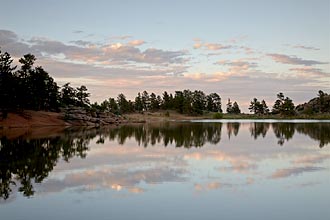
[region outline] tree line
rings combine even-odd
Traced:
[[[104,101],[98,105],[97,103],[92,104],[93,107],[101,110],[102,111],[109,111],[115,113],[122,113],[141,112],[163,110],[175,110],[181,114],[198,115],[203,114],[203,111],[214,112],[222,112],[221,103],[221,99],[220,95],[216,93],[212,93],[207,95],[202,91],[198,90],[193,91],[187,90],[181,91],[175,91],[174,95],[165,91],[163,92],[162,96],[151,93],[149,94],[147,91],[139,92],[135,98],[134,101],[128,100],[124,94],[119,94],[116,100],[114,98],[110,98]]]
[[[34,66],[36,59],[34,55],[28,53],[19,59],[20,67],[13,66],[13,60],[8,52],[2,53],[0,49],[0,111],[5,118],[8,112],[18,112],[27,109],[31,110],[58,111],[62,108],[73,107],[80,107],[92,111],[103,111],[119,114],[150,111],[165,110],[174,110],[182,114],[196,115],[200,115],[206,112],[211,112],[222,113],[221,95],[214,93],[206,94],[200,90],[191,91],[187,89],[182,91],[177,91],[173,94],[166,91],[159,95],[145,91],[138,93],[134,100],[128,100],[125,95],[121,93],[115,98],[110,97],[99,104],[97,103],[91,103],[89,99],[90,95],[86,86],[82,85],[76,88],[67,83],[60,88],[53,78],[40,66]],[[269,109],[265,100],[260,101],[255,97],[251,102],[249,108],[250,112],[259,115],[277,114],[286,115],[293,115],[297,113],[297,110],[306,113],[322,113],[330,111],[330,96],[322,91],[319,91],[319,97],[313,100],[312,104],[306,103],[302,105],[295,106],[293,102],[289,97],[285,97],[283,93],[279,93],[271,111]],[[226,106],[226,112],[230,114],[241,114],[239,104],[228,99]]]
[[[71,105],[83,107],[89,107],[89,98],[90,94],[87,92],[87,88],[83,86],[76,88],[72,88],[68,82],[60,88],[51,76],[40,66],[33,67],[36,60],[35,56],[31,54],[27,54],[18,60],[22,67],[12,66],[13,60],[7,52],[3,53],[0,50],[0,109],[4,117],[9,112],[15,112],[27,109],[32,110],[59,111],[59,108]]]

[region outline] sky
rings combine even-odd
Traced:
[[[292,98],[295,104],[303,103],[316,96],[319,89],[330,93],[330,0],[324,0],[262,0],[203,1],[173,0],[144,0],[134,1],[120,0],[116,1],[106,0],[81,1],[75,0],[32,0],[28,1],[10,0],[0,0],[0,50],[9,52],[16,61],[25,54],[32,53],[37,57],[36,66],[42,66],[56,81],[60,86],[69,81],[74,88],[85,84],[91,94],[91,102],[100,101],[124,93],[128,99],[134,99],[138,92],[146,90],[160,95],[165,91],[173,93],[179,89],[201,90],[208,94],[214,92],[220,94],[224,106],[228,98],[238,102],[244,112],[248,111],[249,102],[255,97],[260,100],[265,99],[271,107],[279,91]]]

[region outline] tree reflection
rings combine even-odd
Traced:
[[[110,140],[117,140],[119,144],[124,144],[128,138],[135,138],[139,146],[147,147],[148,145],[163,144],[166,148],[169,144],[173,144],[177,147],[183,147],[187,148],[196,147],[202,147],[207,142],[214,144],[219,143],[221,139],[221,135],[222,123],[191,123],[187,124],[183,123],[166,123],[165,125],[159,126],[143,124],[144,125],[126,125],[115,128],[108,131],[109,133],[108,135]]]
[[[222,123],[165,123],[160,125],[150,124],[123,125],[118,127],[90,128],[82,128],[78,129],[70,128],[57,133],[52,132],[48,133],[42,137],[30,135],[28,131],[17,136],[4,135],[0,136],[0,198],[8,199],[14,187],[25,196],[29,197],[34,194],[34,184],[42,182],[54,168],[60,159],[68,162],[71,158],[75,157],[86,158],[88,149],[91,140],[94,139],[97,144],[103,144],[106,140],[117,141],[121,146],[129,139],[135,140],[137,145],[145,147],[157,145],[190,148],[194,147],[199,148],[203,146],[207,143],[213,144],[217,144],[221,141]],[[322,147],[330,143],[330,123],[258,123],[251,123],[249,129],[251,135],[255,140],[259,137],[265,137],[271,126],[275,135],[278,140],[278,144],[282,145],[293,137],[296,131],[301,134],[306,135],[315,140],[319,141],[319,146]],[[240,129],[240,123],[227,123],[227,132],[229,139],[233,135],[237,136]],[[3,135],[5,130],[0,130]]]
[[[269,123],[262,123],[258,122],[254,122],[250,124],[250,128],[249,129],[252,137],[254,137],[254,139],[257,139],[260,135],[264,138],[266,135],[269,129],[270,125]]]
[[[62,136],[49,138],[29,139],[20,137],[15,139],[7,139],[5,136],[0,139],[0,188],[0,197],[7,199],[9,196],[11,191],[11,186],[20,185],[18,191],[22,192],[25,196],[31,196],[34,194],[33,183],[40,183],[47,177],[57,163],[60,157],[67,161],[74,156],[85,157],[88,147],[89,139],[84,136],[77,137],[67,132]]]
[[[240,123],[236,122],[231,122],[227,123],[227,133],[229,140],[231,137],[233,133],[236,137],[239,131],[240,125]]]
[[[282,146],[286,140],[287,141],[290,140],[293,136],[295,132],[295,124],[293,123],[273,123],[272,126],[275,136],[278,138],[278,144]]]
[[[311,138],[315,140],[319,141],[319,147],[321,148],[330,143],[330,128],[329,124],[323,123],[312,123],[308,124],[306,123],[304,124],[297,124],[296,127],[297,131],[300,133],[307,135]]]

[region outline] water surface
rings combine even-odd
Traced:
[[[300,219],[329,219],[330,215],[329,203],[330,199],[330,151],[330,122],[306,121],[285,122],[271,121],[196,121],[190,122],[156,124],[128,125],[98,129],[68,129],[61,131],[40,129],[25,131],[1,131],[0,160],[0,207],[1,219],[149,219]]]

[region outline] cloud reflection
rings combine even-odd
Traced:
[[[284,178],[292,176],[300,175],[307,172],[314,172],[324,170],[326,169],[322,167],[318,167],[308,166],[306,167],[297,167],[281,169],[278,170],[273,173],[270,178],[275,179]]]
[[[69,189],[78,189],[86,191],[91,191],[101,189],[111,189],[117,191],[121,191],[125,189],[133,193],[141,193],[146,190],[138,186],[142,183],[153,184],[159,184],[167,182],[181,182],[186,181],[186,177],[184,177],[186,170],[179,168],[173,168],[151,167],[153,168],[134,170],[130,170],[118,168],[100,168],[93,170],[85,170],[68,174],[62,179],[58,179],[52,178],[47,180],[41,188],[41,192],[45,193],[54,192],[60,192]]]
[[[302,175],[306,173],[316,173],[328,169],[324,164],[330,157],[323,149],[318,147],[314,140],[320,141],[323,147],[328,143],[326,132],[329,128],[329,124],[275,123],[223,123],[199,123],[173,123],[157,125],[128,125],[117,127],[75,130],[71,129],[43,134],[37,131],[38,136],[34,136],[35,132],[21,132],[14,135],[4,132],[1,140],[0,159],[7,163],[0,163],[1,172],[7,175],[1,177],[1,194],[4,199],[10,198],[10,194],[16,195],[16,191],[21,191],[26,196],[62,192],[69,190],[77,192],[110,190],[134,193],[147,193],[150,186],[173,182],[195,183],[195,191],[220,190],[224,187],[236,186],[240,187],[257,184],[256,180],[271,181],[282,178],[294,178],[301,175],[304,177],[297,180],[307,182],[309,175]],[[282,168],[279,164],[292,163],[293,167]],[[22,186],[13,186],[13,180]],[[278,144],[284,145],[285,140],[285,147],[278,148]],[[278,143],[277,139],[284,141]],[[235,138],[230,137],[235,134]]]

